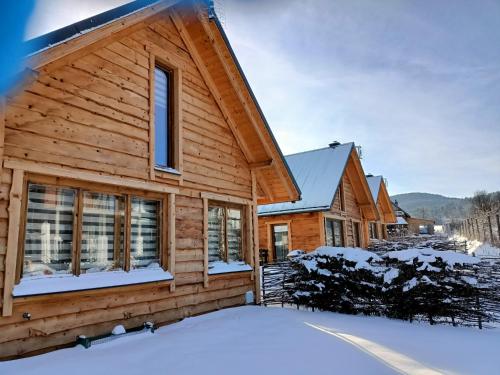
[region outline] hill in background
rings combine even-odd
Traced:
[[[399,206],[409,213],[411,215],[417,217],[435,219],[438,224],[454,219],[461,219],[467,217],[470,206],[470,198],[452,198],[436,194],[424,193],[407,193],[391,196],[391,200],[397,200]]]

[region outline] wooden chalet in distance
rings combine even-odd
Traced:
[[[335,141],[328,147],[287,156],[286,160],[302,192],[302,201],[263,205],[259,206],[259,234],[261,248],[268,251],[268,260],[284,260],[290,250],[298,249],[308,251],[312,251],[323,245],[342,247],[367,247],[369,242],[368,229],[368,222],[379,220],[378,212],[367,181],[354,143],[341,144]]]
[[[379,216],[379,220],[369,222],[369,239],[388,239],[387,225],[396,223],[397,219],[387,189],[383,176],[379,176],[367,175],[367,179],[372,195],[373,199],[376,203]]]
[[[188,316],[259,299],[259,285],[257,205],[300,200],[300,192],[277,145],[216,16],[203,1],[136,1],[33,40],[22,87],[5,98],[0,117],[1,200],[0,233],[0,359],[36,353],[74,343],[79,334],[89,337],[109,333],[117,323],[131,329],[149,321],[162,325]],[[351,167],[353,175],[359,166],[353,162]]]

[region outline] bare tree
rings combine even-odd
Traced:
[[[494,209],[498,207],[500,196],[499,192],[490,194],[483,190],[477,191],[471,199],[471,210],[473,214],[482,214],[490,212]]]

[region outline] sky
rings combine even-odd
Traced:
[[[222,6],[218,9],[230,42],[283,152],[288,154],[327,146],[331,141],[354,142],[362,147],[364,172],[387,177],[390,195],[418,191],[461,197],[472,195],[476,190],[500,191],[500,2],[484,0],[406,0],[217,0]],[[122,4],[128,0],[65,0],[63,7],[60,0],[39,0],[27,33],[28,37],[36,36]]]

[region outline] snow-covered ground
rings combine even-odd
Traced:
[[[462,236],[456,235],[451,237],[452,240],[461,241],[468,241],[468,253],[475,256],[480,257],[500,257],[500,248],[494,246],[488,243],[484,243],[480,241],[476,240],[470,240]]]
[[[483,330],[403,322],[383,318],[352,316],[323,312],[298,311],[293,309],[271,308],[249,306],[224,310],[189,319],[160,329],[156,332],[121,338],[109,343],[97,345],[88,349],[80,347],[62,350],[31,358],[0,363],[0,374],[34,374],[38,375],[69,374],[74,375],[121,374],[312,374],[498,374],[500,367],[500,330]]]

